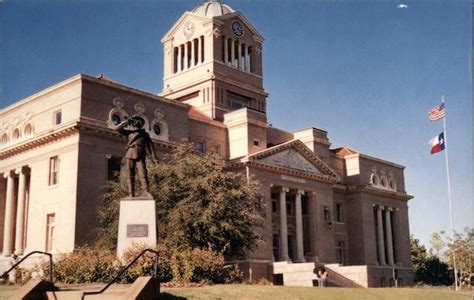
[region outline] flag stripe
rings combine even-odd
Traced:
[[[444,103],[441,104],[432,108],[428,113],[428,114],[430,121],[435,121],[441,119],[445,117],[445,110]]]

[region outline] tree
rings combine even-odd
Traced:
[[[429,241],[431,246],[430,253],[441,258],[440,255],[442,254],[442,250],[446,247],[446,244],[443,238],[444,234],[444,230],[439,232],[432,232],[430,236],[430,240]]]
[[[258,229],[262,224],[265,210],[257,194],[258,182],[239,173],[233,172],[227,169],[224,161],[214,154],[204,154],[196,152],[191,144],[180,144],[158,165],[149,165],[150,191],[157,201],[157,207],[159,227],[158,240],[174,249],[211,249],[221,252],[228,258],[235,257],[242,257],[246,251],[254,250],[262,239]],[[121,184],[116,182],[110,182],[104,197],[104,204],[99,213],[101,227],[99,243],[108,248],[114,248],[116,244],[116,234],[118,226],[118,200],[126,194]]]
[[[415,283],[427,284],[432,285],[450,285],[454,282],[452,270],[449,268],[448,264],[440,260],[438,256],[434,255],[428,253],[424,245],[421,244],[419,240],[411,236],[411,250],[412,260],[415,278]]]
[[[458,282],[459,286],[471,286],[474,275],[474,229],[470,228],[465,228],[463,233],[454,232],[454,241],[448,238],[449,242],[447,245],[446,255],[448,258],[448,263],[452,269],[455,267],[458,273]]]

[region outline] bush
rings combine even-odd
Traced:
[[[54,262],[53,271],[53,280],[66,283],[68,284],[77,283],[109,282],[117,273],[118,267],[120,264],[113,253],[106,251],[101,251],[89,248],[81,248],[71,253],[65,254],[61,254],[58,259]],[[42,265],[45,276],[48,276],[48,262]]]
[[[241,274],[236,265],[226,265],[223,253],[214,251],[210,249],[196,249],[181,251],[159,244],[153,249],[160,253],[158,263],[158,277],[161,282],[196,283],[228,283],[241,281]],[[147,248],[143,245],[136,245],[125,252],[121,262],[116,257],[114,252],[89,248],[82,248],[70,253],[60,255],[54,263],[53,270],[53,280],[69,284],[82,283],[109,282],[142,251]],[[134,282],[139,276],[152,276],[154,273],[155,253],[147,252],[139,259],[125,272],[120,280],[124,283]],[[45,277],[49,276],[48,263],[43,263],[42,268]]]

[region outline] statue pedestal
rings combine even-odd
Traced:
[[[128,197],[120,199],[120,209],[118,235],[117,248],[117,255],[120,259],[124,252],[135,243],[136,244],[144,244],[154,248],[157,242],[156,209],[156,203],[152,196],[140,196],[138,197]]]

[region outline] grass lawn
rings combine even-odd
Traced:
[[[464,299],[462,300],[473,299],[473,294],[468,291],[457,292],[451,291],[446,288],[372,288],[368,289],[356,288],[317,288],[295,287],[271,286],[249,285],[240,284],[242,285],[218,285],[188,288],[162,288],[160,299],[332,299],[387,299],[400,300],[411,299],[415,300],[424,299],[428,300],[437,299]],[[18,286],[0,286],[0,299],[7,299],[15,293],[20,287]],[[104,285],[97,285],[83,285],[61,286],[61,290],[90,290],[99,289]],[[115,286],[112,289],[123,288],[124,285]]]

